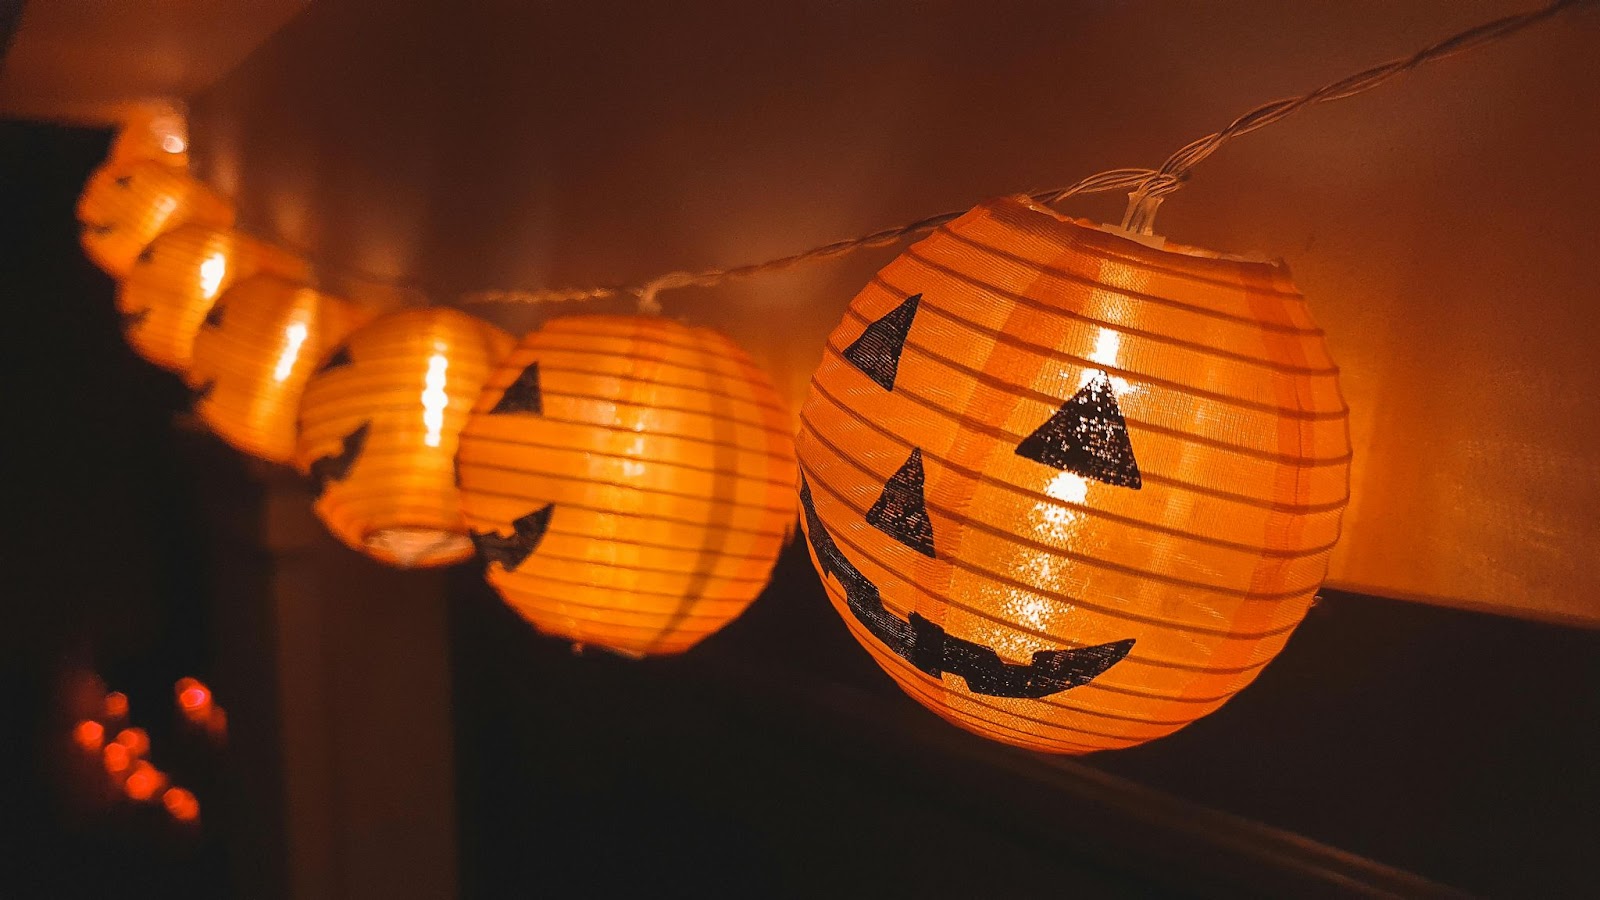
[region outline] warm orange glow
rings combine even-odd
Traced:
[[[121,279],[133,269],[141,252],[162,233],[189,222],[223,228],[231,227],[234,220],[233,205],[181,170],[151,160],[128,163],[109,162],[92,175],[80,198],[78,208],[82,245],[90,259],[112,276]]]
[[[715,332],[654,317],[576,316],[554,320],[525,338],[490,378],[463,431],[459,455],[463,510],[490,558],[487,577],[508,603],[543,631],[630,654],[680,653],[732,620],[761,592],[794,520],[794,459],[789,416],[765,374],[733,342]]]
[[[98,753],[102,748],[104,740],[104,728],[100,723],[92,720],[83,720],[76,725],[73,731],[73,738],[76,744],[87,752]]]
[[[119,743],[112,742],[105,745],[103,749],[103,763],[107,772],[114,775],[127,771],[132,760],[132,756],[129,752],[127,747]]]
[[[108,160],[124,164],[148,160],[182,169],[187,165],[187,124],[184,114],[177,109],[166,105],[154,104],[138,108],[126,117],[110,149]]]
[[[146,761],[140,760],[134,763],[123,785],[127,796],[135,801],[144,802],[151,801],[166,785],[168,777]]]
[[[125,728],[118,733],[115,738],[116,743],[120,744],[126,748],[132,756],[141,757],[148,754],[150,745],[149,739],[145,730],[141,728]]]
[[[210,324],[200,328],[193,346],[193,356],[186,379],[192,388],[207,386],[207,395],[195,406],[200,416],[219,436],[238,449],[271,461],[286,463],[292,459],[296,433],[296,418],[303,389],[321,360],[370,315],[360,307],[276,276],[260,274],[233,284],[217,301]]]
[[[228,731],[228,716],[225,708],[220,705],[213,704],[205,720],[206,732],[218,744],[226,742]]]
[[[175,684],[176,701],[183,714],[192,721],[203,721],[212,710],[212,698],[210,690],[197,679],[186,677],[178,680]]]
[[[163,805],[172,817],[178,821],[187,822],[195,821],[199,815],[199,804],[193,793],[181,787],[170,787],[162,795]]]
[[[129,712],[129,704],[127,696],[120,692],[111,692],[106,695],[104,702],[104,712],[106,719],[114,721],[125,719]]]
[[[142,252],[119,288],[117,301],[128,341],[142,357],[181,374],[190,366],[193,342],[218,296],[237,280],[259,273],[272,274],[292,280],[304,279],[309,273],[304,261],[227,228],[192,223],[181,225],[159,236]]]
[[[331,532],[345,544],[378,560],[401,566],[430,566],[457,562],[472,555],[454,476],[454,458],[460,431],[492,368],[516,343],[510,335],[478,319],[448,308],[414,309],[381,317],[352,334],[341,351],[310,379],[301,402],[296,466],[314,477],[321,489],[315,510]]]
[[[908,250],[857,296],[830,339],[812,383],[797,441],[805,492],[815,511],[801,518],[830,598],[856,638],[907,693],[946,719],[985,737],[1048,752],[1077,753],[1130,746],[1171,733],[1222,705],[1280,651],[1322,581],[1347,497],[1350,448],[1337,371],[1306,305],[1281,264],[1246,261],[1168,244],[1161,250],[1016,199],[983,204]]]

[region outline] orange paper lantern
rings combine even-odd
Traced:
[[[274,274],[290,280],[302,281],[309,277],[308,265],[293,255],[227,228],[192,223],[181,225],[158,237],[141,252],[119,288],[117,302],[127,340],[143,358],[181,374],[188,369],[195,337],[217,298],[234,283],[257,273]]]
[[[184,172],[151,160],[127,164],[109,163],[94,172],[81,195],[78,208],[81,242],[90,260],[115,278],[126,276],[140,254],[158,235],[188,221],[220,227],[231,227],[235,217],[233,205]]]
[[[854,635],[906,692],[955,724],[990,738],[1038,750],[1074,753],[1129,746],[1171,733],[1222,705],[1279,652],[1319,588],[1347,498],[1350,447],[1336,367],[1286,268],[1173,245],[1151,246],[1016,198],[984,204],[906,251],[857,296],[826,347],[803,411],[799,437],[803,523],[830,598]]]
[[[330,351],[370,316],[365,310],[346,301],[275,276],[258,275],[232,286],[214,305],[195,340],[191,367],[186,377],[195,394],[197,413],[221,438],[242,451],[273,462],[289,463],[293,456],[298,405],[307,380]]]
[[[319,493],[315,511],[332,533],[347,545],[383,562],[406,567],[444,565],[471,557],[473,549],[462,514],[454,473],[454,459],[462,425],[494,367],[516,342],[511,335],[469,315],[447,308],[414,309],[381,317],[352,334],[311,379],[301,399],[297,467],[314,478]]]
[[[579,316],[555,320],[523,339],[490,379],[463,431],[458,458],[464,511],[488,568],[488,579],[510,604],[542,631],[632,655],[681,653],[738,616],[761,591],[794,519],[794,460],[788,415],[767,378],[734,343],[714,332],[653,317]]]

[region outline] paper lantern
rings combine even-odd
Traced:
[[[454,474],[454,459],[462,425],[496,363],[510,351],[516,339],[485,322],[446,307],[404,311],[379,318],[354,333],[311,378],[301,401],[296,466],[313,478],[319,492],[315,510],[328,529],[345,544],[384,562],[402,566],[444,565],[471,557],[473,549],[462,514]]]
[[[290,463],[294,452],[298,405],[307,380],[331,350],[371,316],[365,310],[346,301],[275,276],[258,275],[233,285],[214,305],[195,339],[192,363],[186,379],[194,393],[197,413],[220,437],[239,450],[276,463]]]
[[[128,342],[143,358],[181,374],[188,369],[195,337],[217,298],[235,282],[258,273],[272,274],[298,282],[310,277],[307,264],[291,254],[227,228],[192,223],[179,226],[155,239],[138,256],[118,289],[117,303]]]
[[[1152,246],[1018,199],[983,204],[905,252],[856,297],[826,347],[805,404],[798,439],[804,528],[831,600],[853,634],[908,694],[959,726],[1001,742],[1073,754],[1132,745],[1171,733],[1223,704],[1276,655],[1307,609],[1323,577],[1347,498],[1350,447],[1336,367],[1285,267],[1173,245]]]
[[[109,162],[125,164],[148,160],[181,169],[188,166],[188,133],[186,117],[176,109],[163,105],[153,105],[137,108],[127,116],[113,141],[107,158]]]
[[[795,518],[791,422],[769,380],[734,343],[714,332],[653,317],[577,316],[555,320],[525,338],[490,378],[463,431],[458,457],[464,511],[492,582],[506,601],[542,631],[632,655],[681,653],[738,616],[761,591]]]
[[[230,228],[234,221],[233,205],[184,172],[151,160],[129,164],[109,163],[93,173],[79,200],[80,241],[91,260],[113,277],[121,278],[131,269],[139,255],[158,235],[186,222]]]

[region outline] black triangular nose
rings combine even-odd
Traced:
[[[1103,372],[1097,372],[1091,381],[1064,402],[1060,409],[1016,447],[1016,455],[1107,484],[1140,489],[1142,481],[1126,427],[1109,377]]]
[[[509,386],[488,414],[530,413],[542,415],[542,396],[538,363],[534,362],[527,366],[513,383]]]
[[[900,305],[866,327],[862,334],[844,350],[842,355],[870,378],[886,390],[893,390],[902,351],[921,299],[921,293],[909,296]]]
[[[913,449],[907,460],[886,483],[880,496],[867,513],[865,519],[868,523],[928,557],[935,557],[934,534],[924,498],[924,482],[925,478],[920,449]]]

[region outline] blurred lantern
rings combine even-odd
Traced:
[[[151,801],[166,786],[167,777],[147,761],[139,760],[133,764],[123,785],[124,790],[129,798],[141,802]]]
[[[184,172],[152,160],[123,165],[109,163],[94,172],[83,192],[78,205],[82,244],[91,261],[119,280],[130,271],[142,251],[160,234],[186,222],[229,228],[234,222],[233,205]]]
[[[791,421],[767,378],[734,343],[714,332],[651,317],[584,316],[558,319],[526,337],[492,376],[464,429],[458,458],[464,511],[494,587],[539,630],[629,654],[666,654],[684,651],[737,616],[762,590],[794,519]]]
[[[139,354],[150,361],[181,374],[187,369],[198,330],[217,298],[234,283],[261,272],[300,282],[309,277],[308,265],[291,254],[229,229],[191,223],[179,226],[157,238],[141,252],[118,289],[118,304],[128,341]]]
[[[1283,266],[1125,237],[1015,198],[982,205],[905,252],[857,296],[827,346],[803,411],[799,438],[803,524],[830,597],[854,635],[906,692],[942,716],[978,734],[1019,746],[1068,754],[1123,747],[1166,735],[1219,707],[1275,656],[1306,611],[1325,573],[1347,497],[1350,448],[1337,371],[1303,300]]]
[[[104,766],[109,775],[117,776],[127,771],[133,759],[126,746],[119,743],[113,742],[105,744],[102,752]]]
[[[110,692],[105,696],[104,705],[104,715],[107,720],[113,722],[124,719],[129,715],[129,704],[127,696],[120,692]]]
[[[461,561],[473,555],[454,477],[454,459],[462,425],[496,363],[509,352],[516,339],[487,323],[449,308],[415,309],[384,316],[358,330],[312,376],[301,401],[296,465],[313,479],[319,496],[314,509],[331,532],[347,545],[380,561],[404,567],[442,565]]]
[[[76,725],[73,731],[74,742],[84,750],[91,753],[99,753],[102,749],[104,738],[104,728],[100,723],[93,720],[83,720]]]
[[[365,310],[348,302],[274,276],[258,275],[233,285],[213,306],[195,341],[191,366],[186,378],[195,395],[197,413],[219,436],[240,450],[273,462],[288,463],[293,455],[298,405],[306,382],[327,354],[367,318]]]
[[[125,728],[116,735],[115,742],[126,748],[132,757],[142,757],[148,755],[150,744],[148,736],[143,728]]]
[[[125,118],[112,144],[107,158],[109,163],[126,165],[142,161],[155,161],[171,167],[184,168],[188,165],[188,134],[186,116],[179,110],[169,105],[154,104],[139,107]]]
[[[174,686],[176,702],[183,716],[193,722],[204,722],[209,716],[213,708],[213,698],[208,688],[197,679],[186,677],[178,680]]]
[[[199,804],[193,793],[181,787],[170,787],[162,795],[163,805],[171,816],[175,819],[182,822],[190,822],[196,820],[199,814]]]

